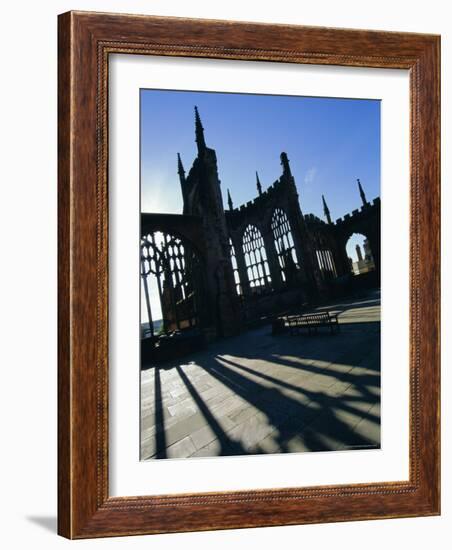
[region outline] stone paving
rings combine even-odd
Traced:
[[[339,313],[340,332],[332,335],[328,329],[320,329],[316,335],[286,335],[272,336],[269,325],[238,336],[215,342],[202,351],[175,362],[141,371],[141,459],[162,458],[179,458],[209,456],[378,448],[380,444],[380,296],[378,291],[354,300],[345,300],[320,308]]]

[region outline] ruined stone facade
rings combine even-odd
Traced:
[[[372,255],[378,284],[380,267],[380,198],[368,202],[359,179],[358,188],[362,206],[333,223],[326,201],[322,196],[325,221],[311,214],[304,215],[287,154],[281,153],[281,177],[265,189],[256,173],[256,199],[235,208],[228,190],[228,209],[224,207],[215,151],[207,146],[199,113],[195,107],[195,132],[198,153],[187,175],[178,154],[178,171],[183,201],[183,213],[179,215],[142,213],[142,278],[147,293],[147,278],[152,275],[157,278],[161,301],[164,332],[179,331],[195,327],[210,338],[235,334],[249,325],[297,307],[320,302],[347,290],[346,281],[351,277],[350,264],[346,251],[346,243],[353,233],[363,234],[367,240],[368,253]],[[168,236],[157,243],[153,236],[158,232]],[[150,320],[153,315],[147,299]],[[155,336],[151,327],[150,336]]]

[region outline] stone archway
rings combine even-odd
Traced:
[[[355,233],[361,234],[367,238],[374,262],[378,278],[380,277],[380,253],[381,249],[380,238],[380,202],[377,198],[373,203],[353,212],[336,221],[335,226],[335,235],[342,260],[344,273],[348,271],[348,258],[346,252],[346,247],[348,239]]]
[[[375,270],[375,263],[369,238],[361,232],[353,232],[348,238],[345,244],[345,251],[349,264],[350,270],[353,275],[358,275],[370,272]]]

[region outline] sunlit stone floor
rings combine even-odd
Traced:
[[[250,331],[237,337],[216,342],[204,350],[181,360],[143,370],[141,374],[141,459],[229,455],[378,448],[380,444],[380,292],[374,292],[358,299],[340,301],[320,309],[339,312],[340,332],[332,335],[328,329],[320,329],[317,335],[288,335],[272,336],[269,326]]]

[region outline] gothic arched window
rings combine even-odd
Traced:
[[[141,236],[141,272],[143,300],[142,305],[142,321],[148,328],[143,331],[153,337],[156,330],[167,332],[185,329],[197,324],[196,302],[194,285],[199,273],[199,263],[198,258],[189,244],[172,235],[157,231]]]
[[[271,283],[271,280],[267,256],[262,235],[258,228],[253,225],[248,225],[245,230],[243,237],[243,250],[248,278],[251,289],[257,288],[260,289]]]
[[[333,256],[331,250],[327,249],[317,249],[316,252],[318,264],[322,275],[324,279],[331,279],[337,277],[337,275]]]
[[[235,250],[232,240],[233,239],[229,239],[230,252],[233,271],[233,273],[235,284],[237,294],[240,296],[242,295],[242,291],[239,272],[238,267]]]
[[[271,227],[273,232],[274,240],[283,281],[286,282],[289,277],[289,272],[293,272],[297,270],[298,264],[298,260],[295,248],[289,221],[285,213],[281,208],[276,208],[272,216]]]

